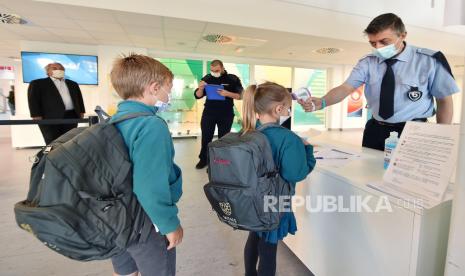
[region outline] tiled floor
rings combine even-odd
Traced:
[[[243,275],[242,252],[247,233],[232,230],[219,222],[212,211],[203,193],[202,187],[207,181],[207,176],[204,170],[199,171],[194,169],[199,148],[199,139],[176,139],[175,143],[176,153],[176,162],[183,169],[184,189],[184,194],[179,205],[181,218],[185,233],[183,243],[177,248],[177,276]],[[11,148],[9,140],[5,138],[0,138],[0,244],[2,248],[0,252],[0,276],[56,275],[111,275],[112,269],[109,261],[99,261],[82,263],[66,259],[45,247],[32,236],[16,226],[13,213],[13,204],[25,198],[27,191],[30,165],[28,158],[34,155],[37,149],[26,149],[16,150]],[[301,276],[312,275],[305,267],[289,250],[285,245],[280,244],[278,251],[278,275],[289,276],[297,275]]]

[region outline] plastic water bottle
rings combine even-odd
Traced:
[[[387,169],[389,165],[391,157],[397,145],[399,139],[398,138],[398,133],[394,131],[392,132],[390,132],[390,136],[385,140],[384,161],[384,169]]]

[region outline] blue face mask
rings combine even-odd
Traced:
[[[167,93],[168,97],[168,101],[166,102],[160,101],[162,100],[157,100],[157,101],[154,106],[157,107],[157,112],[164,112],[168,110],[170,108],[171,104],[171,93]]]
[[[170,106],[170,103],[169,102],[167,103],[158,100],[155,104],[155,107],[159,108],[156,110],[159,112],[164,112],[168,110]]]
[[[398,50],[395,45],[398,42],[396,41],[395,43],[391,44],[388,45],[377,49],[373,49],[373,54],[383,59],[389,59],[396,55],[398,52]]]

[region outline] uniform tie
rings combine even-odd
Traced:
[[[395,78],[394,73],[392,69],[392,65],[393,65],[398,61],[395,59],[386,59],[385,62],[387,66],[386,71],[383,77],[381,85],[380,98],[380,102],[379,113],[380,117],[386,120],[393,116],[394,112],[394,104],[395,82]]]

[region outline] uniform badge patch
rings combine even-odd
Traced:
[[[411,101],[415,102],[421,99],[423,93],[417,89],[419,88],[417,87],[411,87],[411,89],[408,93],[408,97]]]

